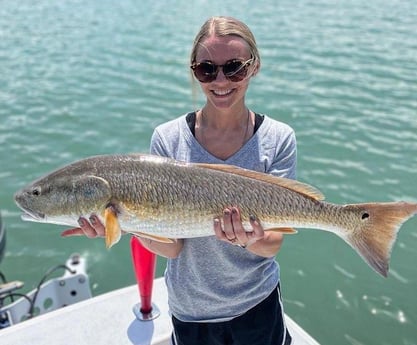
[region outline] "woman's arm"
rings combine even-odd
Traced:
[[[177,257],[182,250],[184,241],[182,239],[178,239],[171,243],[165,243],[137,236],[144,247],[150,251],[158,255],[168,258],[172,259]]]
[[[89,219],[89,222],[87,219],[82,217],[78,220],[80,227],[66,230],[60,236],[67,237],[81,235],[87,236],[88,238],[105,237],[105,227],[101,222],[96,215],[92,215]],[[152,252],[158,255],[163,256],[167,258],[173,258],[177,257],[182,249],[183,245],[183,240],[176,240],[172,243],[164,243],[152,240],[146,238],[138,237],[143,246]]]

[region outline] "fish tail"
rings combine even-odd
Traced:
[[[355,229],[347,236],[347,240],[352,247],[357,250],[364,259],[372,268],[383,276],[387,277],[391,252],[394,243],[398,232],[402,224],[411,217],[417,213],[417,204],[402,202],[394,203],[375,203],[348,205],[346,207],[360,208],[361,226]]]

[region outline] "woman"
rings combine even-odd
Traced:
[[[179,240],[174,243],[163,243],[141,238],[143,245],[153,252],[168,258],[165,276],[174,329],[172,342],[178,345],[227,344],[246,345],[291,344],[291,338],[285,326],[279,284],[279,267],[275,259],[283,241],[283,234],[263,231],[261,220],[251,219],[252,229],[248,233],[243,227],[238,206],[225,205],[223,217],[213,221],[213,236],[208,237]],[[206,21],[195,39],[190,60],[192,71],[206,97],[206,101],[203,107],[157,127],[153,134],[151,142],[151,153],[189,162],[219,163],[228,164],[290,178],[295,178],[296,162],[296,142],[293,130],[287,125],[251,111],[245,104],[245,97],[251,78],[257,74],[260,68],[260,57],[253,34],[244,23],[229,17],[213,17]],[[104,236],[104,228],[93,215],[90,222],[80,218],[81,229],[70,230],[65,234],[85,233],[88,237]]]

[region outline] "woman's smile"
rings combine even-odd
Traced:
[[[215,90],[211,90],[211,91],[215,96],[219,96],[222,97],[230,95],[233,91],[233,89],[229,89],[223,90],[217,89]]]

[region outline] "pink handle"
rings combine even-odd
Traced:
[[[141,305],[140,312],[146,314],[152,312],[152,291],[156,265],[156,255],[145,248],[135,236],[132,235],[130,245],[131,243],[131,251],[133,264],[137,282],[138,283],[139,291],[141,301]]]

